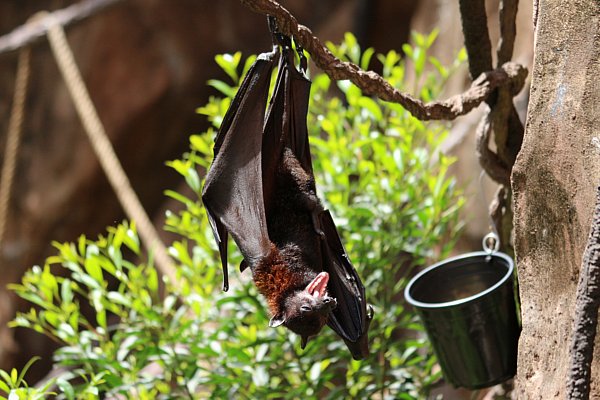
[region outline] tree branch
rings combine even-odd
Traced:
[[[460,0],[459,4],[461,19],[466,51],[468,55],[469,69],[472,79],[474,79],[484,72],[492,69],[491,45],[487,22],[487,17],[484,0]]]
[[[467,91],[443,101],[437,101],[426,103],[394,88],[383,77],[372,71],[364,71],[355,64],[337,59],[307,27],[299,24],[291,13],[274,0],[239,0],[251,10],[261,14],[274,16],[277,20],[279,30],[286,35],[294,37],[311,56],[316,65],[334,80],[350,80],[366,94],[376,96],[382,100],[399,103],[414,116],[421,120],[452,120],[459,116],[466,114],[485,100],[497,87],[509,84],[521,88],[524,83],[527,72],[526,68],[515,63],[506,63],[500,68],[481,74]]]
[[[22,47],[26,46],[43,37],[47,34],[50,20],[55,21],[65,27],[80,21],[94,15],[103,10],[123,0],[87,0],[72,5],[63,9],[55,11],[48,16],[39,18],[20,26],[9,33],[0,37],[0,54],[16,50]]]
[[[513,97],[520,91],[521,87],[516,88],[509,85],[503,85],[493,92],[485,99],[489,107],[483,118],[477,133],[477,151],[480,163],[488,175],[497,182],[509,188],[512,168],[522,144],[524,129],[513,103]],[[474,77],[492,68],[492,58],[485,4],[485,0],[459,0],[462,26],[469,63],[470,75]],[[497,66],[503,65],[511,59],[513,50],[516,30],[515,21],[517,10],[518,0],[502,0],[500,3],[499,18],[501,38],[497,46]],[[512,231],[512,211],[508,207],[505,211],[507,218],[503,218],[509,225],[505,231]],[[489,147],[489,143],[492,132],[497,151],[492,151]],[[511,252],[509,241],[503,241],[504,251]]]
[[[588,399],[590,392],[590,377],[594,348],[594,342],[598,321],[598,311],[600,304],[600,184],[597,189],[597,198],[593,216],[591,229],[584,254],[577,291],[576,304],[576,313],[571,342],[571,356],[566,398],[578,400]]]
[[[500,4],[499,14],[500,38],[497,48],[497,66],[501,65],[509,61],[512,57],[516,35],[516,17],[518,9],[518,0],[502,0]]]

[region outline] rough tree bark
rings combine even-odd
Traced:
[[[578,276],[594,207],[596,186],[600,178],[600,155],[592,139],[600,133],[598,104],[600,104],[600,3],[596,0],[574,0],[567,3],[556,0],[539,0],[533,78],[524,143],[513,172],[512,181],[515,205],[515,246],[521,291],[523,326],[519,348],[518,372],[516,383],[517,397],[521,399],[565,398],[565,391]],[[596,345],[592,370],[592,399],[600,395],[600,350]]]

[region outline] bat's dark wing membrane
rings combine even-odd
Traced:
[[[313,170],[310,152],[307,124],[307,116],[311,83],[303,72],[299,71],[295,68],[292,60],[289,57],[286,64],[286,71],[289,77],[287,89],[289,92],[286,98],[286,110],[290,110],[287,122],[289,124],[288,131],[289,133],[286,138],[287,144],[293,151],[305,171],[313,175]]]
[[[207,175],[202,194],[202,199],[208,214],[211,226],[219,247],[224,276],[224,290],[228,289],[227,256],[227,237],[229,232],[245,258],[250,264],[267,255],[270,247],[270,242],[268,236],[263,198],[261,161],[263,126],[272,69],[274,64],[273,53],[267,53],[258,57],[257,61],[250,68],[228,110],[215,140],[214,152],[215,157]]]
[[[372,316],[367,310],[367,305],[365,295],[365,289],[359,276],[350,261],[342,244],[334,222],[329,212],[325,210],[320,216],[321,228],[325,235],[323,250],[324,261],[323,266],[324,271],[328,272],[330,277],[328,285],[329,295],[337,299],[337,307],[329,313],[328,324],[345,342],[355,359],[362,359],[368,356],[369,352],[368,343],[368,330]]]
[[[284,144],[283,137],[286,131],[284,126],[285,116],[285,101],[286,87],[288,84],[285,68],[283,68],[284,58],[280,56],[279,65],[272,96],[268,108],[264,125],[262,153],[263,193],[266,215],[270,215],[270,212],[276,199],[273,198],[275,181],[275,177],[280,163]]]
[[[312,164],[310,156],[306,119],[311,82],[307,79],[305,75],[297,70],[294,65],[294,54],[292,49],[284,47],[281,53],[277,76],[273,93],[267,114],[264,131],[262,160],[263,170],[263,189],[267,216],[272,204],[276,170],[281,162],[281,158],[284,147],[290,148],[304,169],[312,175]]]

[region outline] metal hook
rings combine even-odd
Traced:
[[[500,242],[499,237],[493,232],[491,232],[484,236],[482,240],[482,245],[484,252],[488,254],[489,255],[491,255],[498,251],[500,247]]]

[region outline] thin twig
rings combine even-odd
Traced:
[[[94,15],[110,6],[117,4],[123,0],[87,0],[72,5],[63,9],[52,12],[50,16],[32,21],[20,26],[9,33],[0,37],[0,54],[17,50],[34,42],[46,36],[49,25],[50,17],[59,24],[65,27],[80,21]]]
[[[500,68],[482,73],[467,91],[443,101],[436,101],[427,103],[399,91],[389,84],[383,77],[372,71],[364,71],[355,64],[337,59],[307,27],[299,24],[291,13],[274,0],[239,0],[245,5],[255,12],[276,17],[278,26],[282,33],[294,37],[311,56],[316,65],[334,80],[350,80],[366,94],[376,96],[383,100],[400,104],[419,120],[452,120],[469,112],[487,98],[497,87],[510,83],[522,88],[527,72],[524,67],[514,63],[506,63]]]

